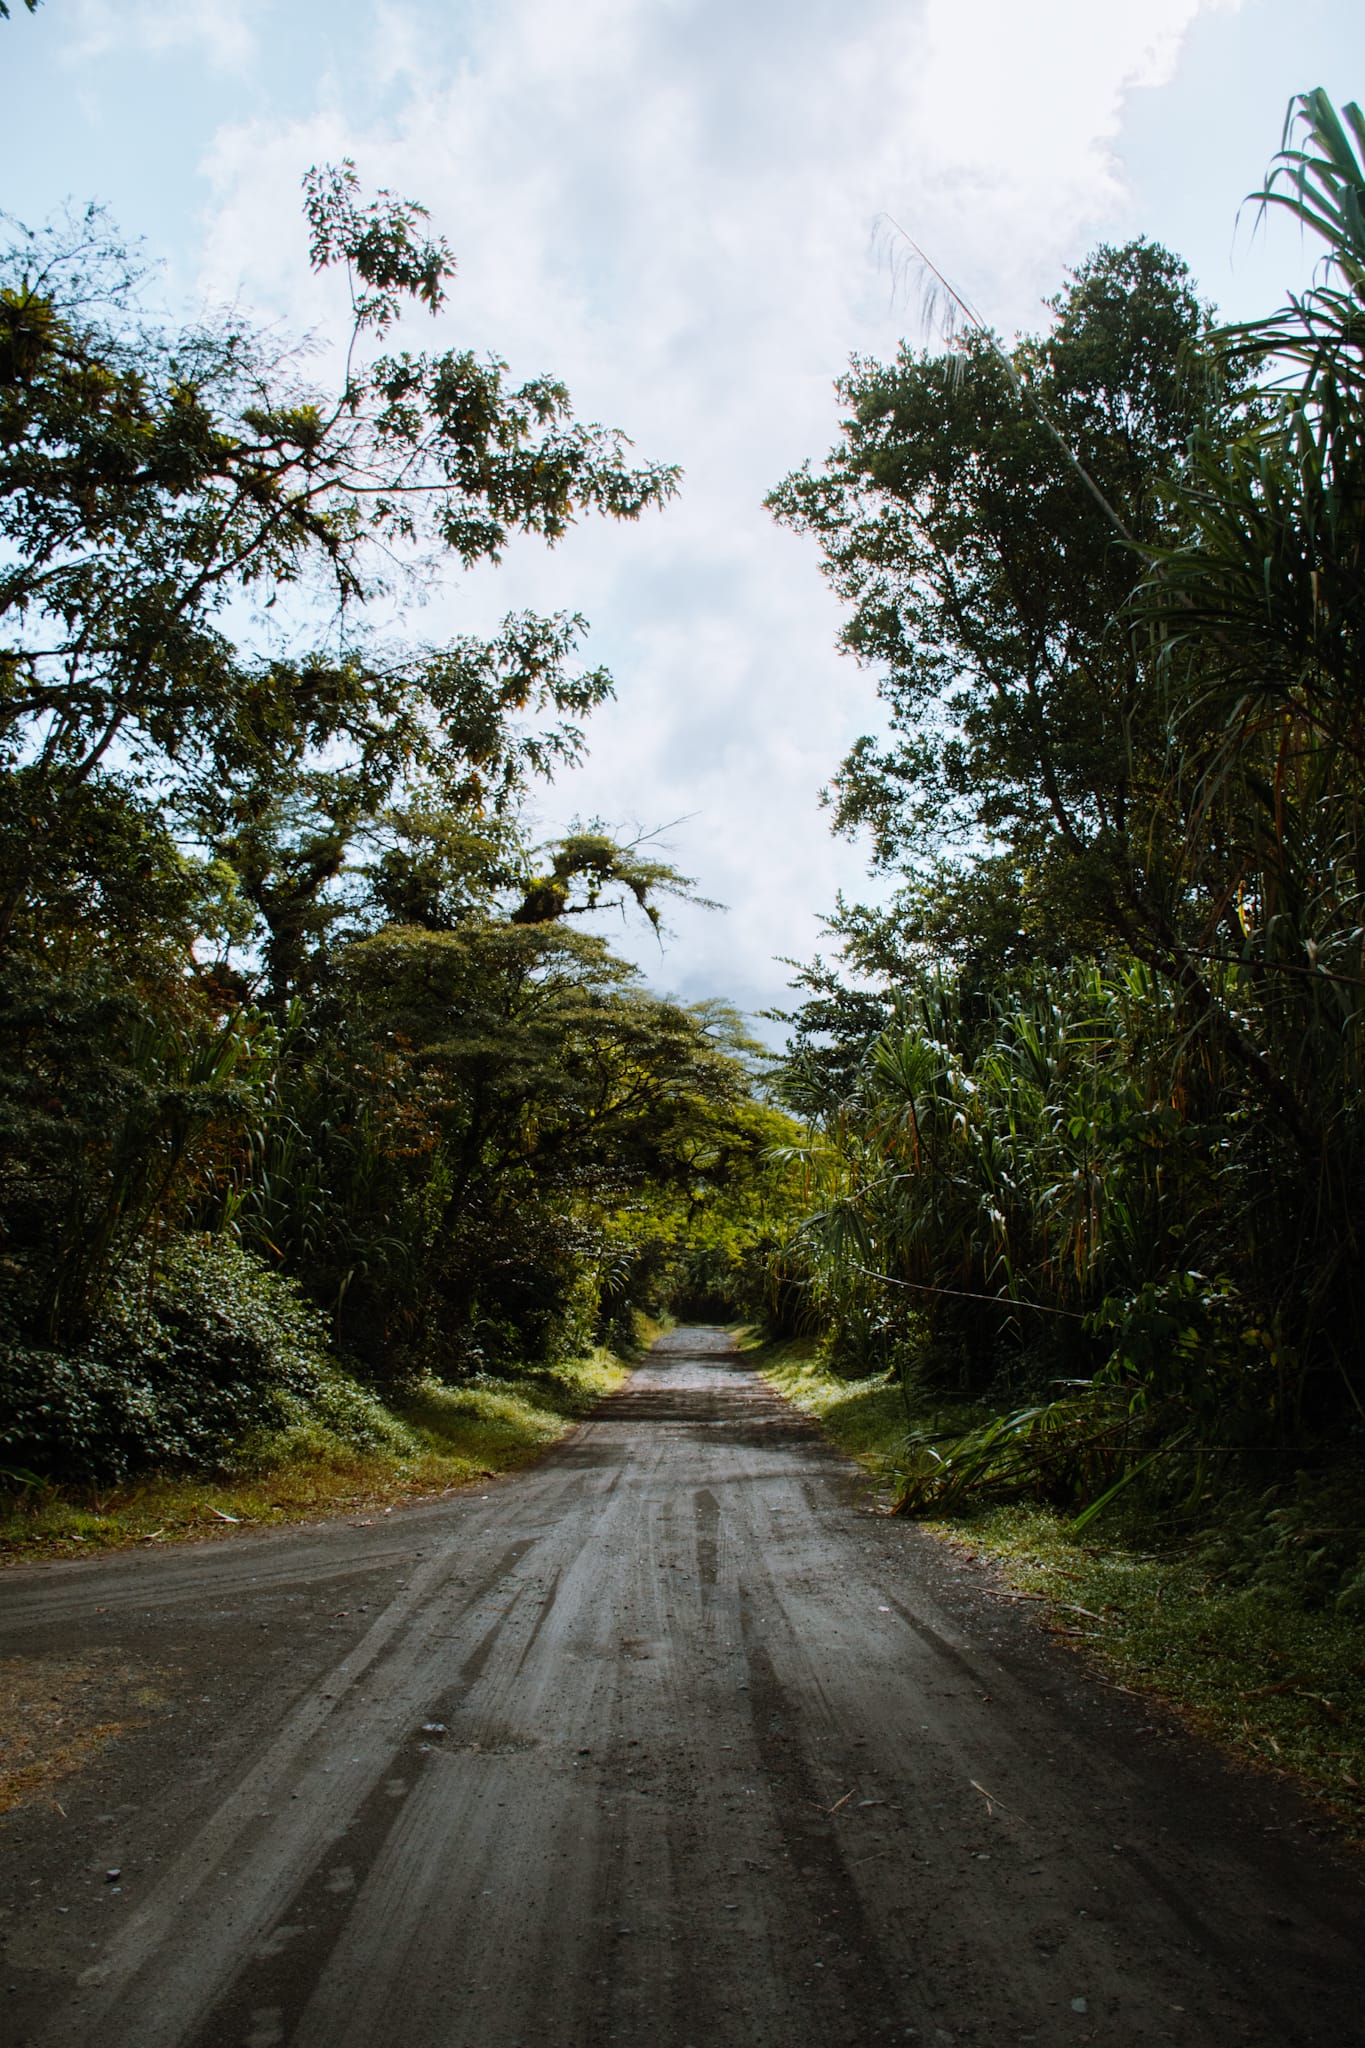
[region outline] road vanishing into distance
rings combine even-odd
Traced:
[[[0,2035],[11,2048],[319,2048],[835,2048],[835,2044],[1334,2044],[1365,2041],[1365,1887],[1291,1791],[1230,1769],[1145,1702],[1095,1680],[970,1558],[872,1510],[862,1477],[754,1376],[718,1330],[680,1329],[663,1338],[625,1388],[530,1471],[388,1516],[8,1572],[0,1586],[0,1655],[118,1694],[123,1728],[76,1773],[0,1822]]]

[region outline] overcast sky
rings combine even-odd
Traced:
[[[774,528],[761,499],[790,468],[827,452],[838,428],[832,384],[851,353],[888,355],[917,322],[874,231],[879,216],[894,215],[1000,331],[1036,326],[1046,297],[1096,242],[1150,233],[1188,258],[1204,291],[1232,315],[1268,310],[1308,261],[1291,232],[1254,240],[1236,209],[1275,151],[1288,96],[1321,83],[1338,101],[1365,96],[1365,8],[1350,0],[724,0],[49,0],[30,18],[15,3],[0,35],[6,113],[0,205],[32,224],[66,198],[100,198],[167,263],[164,291],[177,306],[233,298],[291,330],[335,328],[336,290],[308,275],[297,187],[310,163],[351,155],[365,180],[422,199],[458,255],[451,311],[412,340],[496,351],[519,377],[551,370],[568,382],[580,415],[624,427],[642,455],[684,465],[682,498],[636,527],[583,526],[553,553],[524,542],[498,571],[465,579],[413,624],[416,637],[486,629],[510,608],[584,611],[593,628],[584,652],[616,673],[619,700],[593,720],[591,761],[537,800],[546,834],[589,815],[629,830],[671,822],[671,854],[728,913],[679,912],[664,955],[644,933],[625,940],[659,989],[758,1007],[783,1001],[781,955],[809,957],[837,888],[859,889],[862,854],[831,839],[817,797],[851,740],[876,721],[875,680],[834,651],[839,619],[810,544]]]

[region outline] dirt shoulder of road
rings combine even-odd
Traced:
[[[984,1507],[954,1520],[919,1525],[951,1546],[969,1566],[990,1563],[996,1582],[985,1596],[1035,1610],[1040,1628],[1080,1658],[1100,1684],[1156,1702],[1245,1768],[1282,1777],[1313,1799],[1358,1851],[1365,1848],[1365,1615],[1306,1599],[1297,1580],[1249,1579],[1245,1531],[1231,1544],[1217,1525],[1219,1506],[1231,1521],[1235,1503],[1210,1506],[1208,1527],[1175,1533],[1114,1515],[1093,1522],[1078,1536],[1064,1512],[1032,1504]],[[884,1378],[849,1383],[827,1374],[809,1344],[764,1346],[751,1339],[749,1355],[771,1384],[865,1467],[882,1507],[893,1499],[897,1450],[908,1423],[897,1385]]]

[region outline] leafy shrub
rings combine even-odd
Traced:
[[[1335,1607],[1340,1613],[1359,1613],[1365,1606],[1365,1516],[1361,1506],[1359,1453],[1347,1451],[1324,1469],[1304,1468],[1255,1497],[1234,1498],[1224,1504],[1216,1520],[1196,1538],[1195,1559],[1222,1587],[1246,1590],[1262,1603],[1309,1612]]]
[[[229,1467],[260,1462],[265,1441],[281,1432],[322,1431],[355,1449],[410,1448],[410,1437],[377,1400],[347,1379],[326,1352],[322,1321],[288,1282],[220,1234],[173,1239],[154,1271],[126,1278],[111,1297],[89,1341],[79,1352],[61,1353],[15,1342],[0,1347],[0,1462],[75,1481],[109,1482],[146,1468]]]

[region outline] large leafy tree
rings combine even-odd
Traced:
[[[821,468],[791,475],[769,499],[779,519],[820,539],[827,576],[851,609],[843,644],[877,672],[889,733],[859,740],[834,781],[836,825],[871,832],[876,865],[910,880],[897,909],[894,941],[995,965],[1070,950],[1080,929],[1135,938],[1163,910],[1153,862],[1134,874],[1133,847],[1165,835],[1160,801],[1164,746],[1149,660],[1124,623],[1124,610],[1147,551],[1169,536],[1172,501],[1189,439],[1215,404],[1207,368],[1208,321],[1182,264],[1154,244],[1099,250],[1054,302],[1051,330],[1006,352],[991,335],[971,329],[945,354],[903,349],[893,364],[856,361],[839,389],[847,410],[842,441]]]
[[[244,1129],[203,1178],[200,1215],[210,1223],[231,1218],[245,1241],[300,1273],[335,1318],[340,1341],[372,1371],[389,1377],[433,1364],[446,1371],[549,1354],[570,1337],[590,1338],[598,1305],[613,1311],[638,1298],[639,1254],[659,1203],[703,1202],[753,1157],[751,1048],[727,1011],[685,1008],[650,995],[597,937],[556,919],[512,920],[488,897],[438,928],[388,923],[335,951],[327,983],[292,1013],[293,1042],[277,1070],[274,1102],[257,1138]]]
[[[1102,1340],[1128,1397],[1204,1404],[1202,1427],[1291,1425],[1299,1402],[1359,1408],[1361,1164],[1365,1149],[1361,846],[1362,444],[1361,303],[1365,266],[1365,123],[1315,92],[1296,101],[1261,204],[1286,208],[1323,240],[1316,284],[1265,321],[1214,329],[1176,261],[1146,244],[1097,254],[1054,303],[1051,331],[1007,350],[975,329],[948,352],[853,366],[841,447],[773,494],[779,516],[819,537],[828,574],[851,607],[844,643],[878,669],[890,730],[855,747],[833,786],[838,824],[871,830],[876,862],[902,885],[890,909],[842,905],[832,923],[870,989],[818,963],[807,971],[786,1093],[818,1125],[825,1221],[806,1241],[836,1319],[894,1332],[912,1302],[936,1329],[1000,1303],[995,1329],[1048,1359]],[[994,1370],[989,1312],[966,1357],[977,1384]],[[1214,1398],[1198,1373],[1221,1358],[1229,1373]],[[1249,1371],[1264,1349],[1279,1379]]]
[[[575,420],[566,390],[549,376],[513,385],[502,362],[399,345],[401,315],[444,308],[455,265],[419,207],[385,192],[366,200],[348,164],[308,176],[305,199],[314,266],[340,278],[351,316],[340,370],[330,386],[311,376],[309,351],[288,350],[235,316],[173,330],[145,312],[145,279],[96,210],[37,235],[17,227],[0,264],[0,1203],[0,1234],[21,1322],[53,1342],[84,1330],[118,1264],[193,1206],[197,1168],[250,1108],[256,1125],[279,1103],[289,1061],[327,1025],[317,1016],[302,1037],[290,1005],[337,979],[328,949],[390,915],[365,878],[397,872],[405,814],[420,802],[470,869],[453,883],[471,903],[530,882],[524,854],[493,876],[491,851],[526,782],[579,751],[583,719],[611,683],[573,660],[581,620],[513,616],[493,638],[417,647],[373,631],[374,600],[500,554],[518,533],[553,542],[584,512],[631,518],[672,494],[675,471],[631,462],[621,434]]]
[[[1181,654],[1135,615],[1135,586],[1202,521],[1200,466],[1261,432],[1271,401],[1247,382],[1244,351],[1220,347],[1182,264],[1150,243],[1097,252],[1053,303],[1054,326],[1008,352],[974,329],[946,356],[903,351],[895,366],[857,365],[842,390],[853,411],[824,471],[790,477],[771,500],[779,516],[820,536],[829,576],[853,608],[844,643],[880,669],[890,737],[858,742],[834,786],[838,825],[871,830],[877,864],[905,878],[890,914],[846,909],[840,926],[861,961],[878,971],[909,959],[952,961],[985,986],[1002,973],[1120,945],[1179,986],[1190,1026],[1216,1044],[1299,1148],[1313,1150],[1312,1112],[1221,969],[1243,946],[1246,900],[1239,828],[1209,810],[1207,766],[1222,746],[1206,666],[1214,658],[1186,597],[1178,627]]]
[[[364,605],[398,575],[429,577],[446,561],[496,560],[514,532],[556,539],[586,509],[629,518],[671,494],[675,471],[630,465],[620,434],[575,422],[564,386],[546,376],[512,387],[503,364],[456,349],[422,353],[391,345],[405,304],[443,308],[454,266],[445,243],[426,237],[423,209],[384,193],[366,203],[349,164],[308,178],[307,203],[314,266],[343,273],[350,290],[351,329],[342,376],[329,392],[306,382],[302,361],[235,319],[169,333],[138,314],[138,274],[95,214],[50,235],[17,235],[0,272],[0,758],[8,772],[0,941],[43,895],[73,808],[97,788],[115,809],[143,792],[203,838],[258,840],[284,816],[285,897],[307,894],[314,871],[335,874],[352,831],[404,781],[419,771],[466,800],[506,796],[526,770],[548,766],[579,746],[576,719],[606,692],[607,678],[569,668],[576,621],[516,618],[495,641],[416,648],[371,641],[361,627]],[[284,594],[291,627],[273,646],[263,623]],[[266,925],[280,894],[261,890]]]

